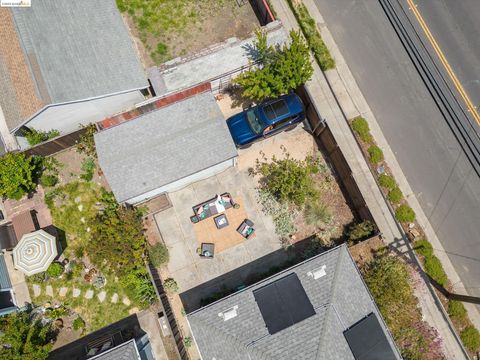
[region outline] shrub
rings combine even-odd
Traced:
[[[59,131],[54,129],[47,131],[40,131],[33,129],[29,129],[29,131],[25,133],[25,136],[30,146],[33,146],[43,142],[47,141],[56,137],[60,135]]]
[[[350,226],[347,232],[348,240],[350,245],[354,243],[358,242],[371,236],[375,233],[376,229],[375,224],[368,220],[363,221],[363,222]]]
[[[397,208],[395,212],[395,216],[398,221],[402,223],[409,223],[414,221],[416,217],[415,212],[408,205],[402,204]]]
[[[0,197],[6,197],[10,199],[19,200],[24,195],[34,190],[36,186],[34,180],[34,176],[37,166],[31,157],[27,157],[21,153],[8,153],[0,158]]]
[[[95,124],[90,124],[88,125],[82,125],[82,128],[86,129],[86,132],[80,136],[78,141],[76,145],[76,152],[84,154],[88,156],[96,158],[97,157],[94,139],[94,135],[96,131],[96,127]]]
[[[451,318],[457,321],[464,322],[467,320],[467,312],[462,302],[455,300],[449,300],[448,305],[448,313]]]
[[[305,220],[308,224],[313,226],[318,227],[322,226],[323,224],[327,224],[331,223],[332,219],[332,215],[330,211],[326,205],[318,201],[309,201],[306,206],[304,212]]]
[[[378,178],[379,184],[383,187],[390,190],[396,187],[396,183],[394,178],[391,176],[385,174],[381,174]]]
[[[85,322],[80,316],[76,316],[78,317],[74,319],[72,323],[72,326],[74,330],[79,330],[84,328],[85,326]]]
[[[164,280],[163,286],[166,292],[169,293],[175,293],[179,291],[179,288],[177,282],[172,278],[168,278]]]
[[[45,187],[52,187],[56,185],[58,181],[58,177],[54,175],[43,174],[40,179],[40,184]]]
[[[188,348],[192,346],[192,338],[190,337],[185,337],[183,343],[184,341],[184,345],[187,349]]]
[[[287,239],[291,235],[296,232],[296,230],[293,219],[292,212],[288,208],[287,204],[282,204],[277,201],[273,195],[268,192],[264,190],[259,190],[258,195],[258,200],[262,207],[262,211],[266,214],[272,216],[275,226],[275,230],[278,236],[282,239]]]
[[[467,326],[460,334],[461,339],[463,343],[470,351],[475,352],[480,348],[480,334],[478,330],[473,326]]]
[[[63,274],[64,270],[64,266],[57,262],[54,262],[49,266],[47,270],[47,274],[51,277],[58,277]]]
[[[370,158],[370,162],[374,165],[378,164],[380,162],[384,159],[382,150],[376,145],[371,145],[368,149],[369,156]]]
[[[152,283],[145,267],[141,266],[132,270],[127,274],[120,279],[120,283],[125,290],[128,296],[137,300],[144,308],[156,302],[157,300],[155,289]]]
[[[425,239],[420,239],[422,240],[417,240],[414,244],[414,250],[419,254],[425,257],[429,257],[433,255],[433,248],[430,242],[429,242]]]
[[[370,133],[370,131],[368,123],[365,119],[361,117],[357,117],[352,121],[351,125],[353,130],[357,133],[361,140],[367,143],[372,143],[373,139]]]
[[[442,286],[444,286],[447,284],[448,280],[447,276],[444,270],[440,261],[436,256],[432,255],[425,258],[424,264],[425,268],[425,272],[434,280]]]
[[[169,256],[168,249],[164,244],[158,243],[156,244],[148,247],[148,251],[149,257],[152,263],[155,267],[158,267],[168,262],[169,260]]]
[[[91,181],[93,178],[94,171],[96,167],[96,165],[94,159],[90,158],[86,158],[82,163],[82,170],[84,173],[80,175],[81,179],[85,180],[86,181]]]
[[[272,45],[267,45],[267,39],[266,34],[262,31],[256,31],[257,39],[254,45],[255,49],[251,52],[255,54],[254,61],[259,63],[259,66],[244,72],[237,76],[232,82],[239,85],[243,88],[242,96],[257,101],[262,101],[268,98],[276,98],[289,92],[295,89],[309,80],[313,73],[313,69],[310,59],[309,49],[303,38],[298,32],[290,31],[290,42],[280,47],[276,47]]]
[[[289,3],[297,19],[310,48],[311,49],[318,64],[323,71],[335,68],[335,62],[319,33],[317,27],[316,22],[310,15],[306,7],[302,3],[290,0]]]
[[[260,183],[260,187],[274,196],[280,202],[290,201],[299,206],[304,204],[307,199],[311,201],[318,198],[319,194],[315,187],[312,175],[319,172],[318,162],[311,156],[309,156],[303,161],[301,161],[291,158],[289,154],[285,153],[286,157],[280,160],[273,156],[271,162],[261,162],[257,161],[256,172],[262,176]]]
[[[403,195],[399,187],[395,187],[391,190],[390,190],[387,197],[390,202],[394,204],[396,204],[400,202],[402,200],[403,196]]]

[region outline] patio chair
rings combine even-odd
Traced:
[[[237,229],[237,232],[241,234],[245,239],[249,239],[254,234],[255,230],[253,226],[254,226],[254,224],[251,220],[247,219],[245,219],[240,225]]]

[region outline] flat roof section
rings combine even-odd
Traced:
[[[316,314],[316,313],[297,275],[298,274],[292,273],[253,292],[256,301],[269,332],[271,335],[289,327]]]
[[[372,312],[364,318],[345,331],[344,330],[344,335],[351,350],[356,360],[395,360],[396,357],[375,314]]]

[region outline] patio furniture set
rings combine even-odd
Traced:
[[[227,192],[220,195],[218,195],[204,202],[193,207],[194,215],[190,217],[192,223],[196,224],[202,221],[212,221],[208,219],[213,217],[213,221],[217,230],[220,231],[231,226],[228,218],[226,212],[227,209],[239,209],[241,205],[234,201],[230,193]],[[253,222],[249,219],[245,219],[236,227],[236,232],[241,235],[244,239],[248,239],[253,236],[255,231]],[[215,251],[215,244],[211,243],[202,243],[200,248],[198,250],[200,256],[206,258],[213,258]]]

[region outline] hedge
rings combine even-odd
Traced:
[[[384,174],[381,174],[378,178],[379,184],[383,187],[390,190],[396,187],[396,182],[394,178],[392,176]]]
[[[395,216],[398,221],[402,223],[409,223],[414,221],[416,217],[415,212],[408,205],[402,204],[397,208],[395,212]]]
[[[373,139],[371,133],[370,135],[370,131],[368,123],[365,119],[361,117],[357,117],[352,121],[351,125],[353,130],[357,133],[361,140],[367,143],[373,143]]]
[[[396,204],[400,202],[402,200],[403,196],[403,195],[400,189],[396,185],[396,187],[389,191],[388,196],[387,196],[389,201],[394,204]]]
[[[380,162],[384,159],[383,152],[377,145],[371,145],[368,149],[368,153],[370,158],[370,162],[374,165],[378,164]]]

